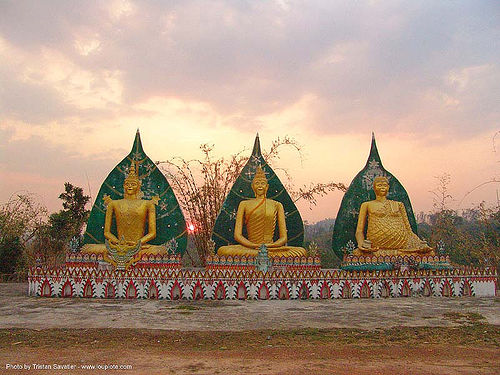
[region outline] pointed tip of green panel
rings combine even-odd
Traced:
[[[143,149],[140,134],[139,127],[136,132],[136,133],[131,153],[133,153],[137,152],[142,153],[144,152]]]
[[[252,152],[252,156],[261,156],[261,152],[260,143],[259,135],[257,132],[256,137],[254,143],[253,149]]]
[[[377,147],[376,142],[375,135],[373,131],[372,133],[372,137],[370,151],[365,167],[365,168],[368,167],[369,163],[374,160],[378,162],[382,168],[382,164]]]

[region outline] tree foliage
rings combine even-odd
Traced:
[[[27,242],[33,237],[40,222],[46,218],[47,213],[47,209],[38,203],[36,201],[33,195],[29,193],[20,193],[11,196],[7,202],[0,206],[0,241],[8,238],[19,237],[23,242]]]
[[[80,238],[83,227],[88,217],[90,211],[85,208],[90,199],[90,197],[83,194],[83,189],[66,182],[64,185],[64,192],[58,196],[63,202],[63,209],[50,215],[47,222],[40,225],[34,247],[35,256],[41,258],[43,263],[56,264],[62,261],[68,248],[70,239],[74,237]]]
[[[419,231],[422,236],[427,239],[431,246],[437,249],[443,248],[445,253],[449,254],[452,262],[463,265],[486,266],[495,266],[500,272],[500,204],[490,207],[483,202],[476,206],[460,212],[449,207],[454,200],[449,191],[448,186],[451,180],[448,174],[437,177],[438,185],[434,192],[434,212],[427,216],[427,223],[419,223]]]
[[[27,246],[37,235],[40,225],[46,218],[47,212],[46,208],[37,203],[33,195],[28,193],[21,193],[13,195],[5,204],[0,206],[0,273],[11,277],[22,269],[25,263],[23,255],[24,250]]]
[[[0,206],[0,273],[18,277],[26,274],[26,266],[33,265],[38,258],[44,265],[54,265],[62,262],[70,239],[75,236],[80,236],[84,224],[88,216],[89,211],[84,209],[90,198],[84,195],[82,189],[65,182],[63,193],[59,197],[63,202],[63,209],[49,216],[46,208],[38,203],[32,194],[25,193],[13,195],[6,203]]]
[[[74,186],[67,181],[64,185],[65,191],[58,196],[63,202],[63,209],[49,216],[49,231],[52,238],[57,242],[67,242],[73,237],[80,236],[83,227],[89,215],[90,211],[85,208],[91,197],[83,195],[83,189],[79,187]]]
[[[489,207],[483,202],[474,208],[468,209],[460,213],[455,210],[447,209],[435,212],[428,216],[426,223],[419,223],[419,233],[437,250],[441,249],[450,256],[451,261],[456,264],[480,266],[495,266],[500,273],[500,206]]]

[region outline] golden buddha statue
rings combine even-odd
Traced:
[[[266,198],[267,191],[269,187],[265,174],[259,164],[255,174],[251,185],[256,198],[241,201],[238,207],[234,232],[234,239],[239,243],[234,245],[223,246],[219,248],[217,254],[220,256],[250,256],[254,257],[258,255],[260,246],[266,245],[269,257],[287,257],[306,256],[306,249],[299,247],[286,246],[287,240],[287,232],[283,205],[279,202]],[[275,242],[273,240],[276,223],[278,224],[279,237]],[[245,225],[248,235],[248,239],[243,236],[243,225]]]
[[[107,244],[86,244],[82,249],[82,253],[93,254],[102,254],[104,259],[110,263],[121,268],[126,268],[140,260],[143,254],[153,255],[164,254],[168,251],[165,246],[150,245],[146,243],[156,238],[156,212],[155,205],[159,202],[159,197],[154,197],[150,200],[144,200],[139,198],[141,182],[137,174],[134,162],[132,162],[123,186],[124,190],[123,199],[113,200],[107,195],[103,198],[106,205],[106,210],[104,228],[104,236]],[[116,219],[117,236],[111,232],[113,217]],[[147,225],[147,233],[144,233]],[[120,264],[120,260],[126,264]]]
[[[360,209],[358,221],[355,235],[358,246],[353,253],[355,255],[375,255],[379,256],[394,255],[434,255],[433,249],[427,245],[427,243],[419,238],[411,229],[405,207],[402,202],[393,201],[386,198],[389,190],[388,178],[382,176],[374,178],[373,187],[376,196],[375,200],[362,203]],[[365,239],[364,230],[368,219],[367,231]]]

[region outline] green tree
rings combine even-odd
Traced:
[[[59,199],[63,199],[63,207],[64,209],[55,214],[52,214],[49,220],[54,228],[55,229],[65,229],[68,237],[79,236],[85,223],[88,218],[90,211],[85,208],[91,197],[83,194],[83,189],[66,182],[64,185],[65,191],[59,195]]]
[[[90,197],[83,194],[83,189],[66,182],[64,185],[65,191],[58,196],[62,200],[63,210],[50,214],[48,222],[47,228],[44,228],[45,233],[50,239],[52,250],[56,253],[64,252],[68,245],[70,239],[74,237],[81,237],[82,229],[89,215],[90,211],[85,208],[90,199]]]
[[[0,274],[5,275],[0,279],[6,279],[15,278],[15,274],[17,269],[22,268],[23,263],[22,260],[22,256],[23,248],[19,237],[5,237],[0,240]]]

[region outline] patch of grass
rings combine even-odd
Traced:
[[[187,311],[190,311],[199,310],[200,308],[196,306],[192,305],[179,305],[175,307],[175,309]]]
[[[444,318],[450,320],[454,322],[460,322],[464,317],[464,315],[462,313],[458,312],[447,312],[443,314]]]
[[[482,314],[474,312],[467,312],[463,313],[457,312],[447,312],[443,314],[444,318],[448,319],[456,323],[463,324],[479,324],[483,323],[486,319],[485,318]]]
[[[485,321],[486,320],[484,316],[481,314],[479,313],[470,312],[466,313],[466,319],[472,323],[483,321]]]
[[[199,363],[190,364],[184,367],[191,372],[197,372],[200,370],[206,369],[206,365],[202,362],[197,362]]]
[[[316,328],[304,328],[306,329],[302,329],[296,332],[297,335],[313,337],[317,336],[320,332],[320,330]]]
[[[223,300],[203,300],[201,305],[205,305],[210,308],[219,308],[224,307],[237,306],[238,304],[231,301]]]

